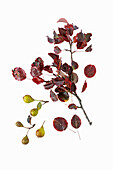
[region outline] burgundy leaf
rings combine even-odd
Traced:
[[[54,31],[53,30],[54,40],[54,44],[59,44],[63,42],[64,41],[63,37],[59,34],[58,34]]]
[[[87,41],[88,43],[91,39],[92,34],[90,33],[84,34],[85,36],[86,43]]]
[[[58,55],[54,53],[48,53],[49,57],[50,55],[55,61],[55,59],[58,60],[59,59],[59,55]]]
[[[94,76],[95,76],[96,72],[96,67],[93,65],[90,64],[88,65],[84,68],[84,73],[86,77],[91,78]]]
[[[87,46],[87,43],[85,39],[83,42],[77,42],[77,49],[82,49]]]
[[[74,115],[71,120],[71,124],[74,128],[78,129],[81,125],[81,119],[76,115]]]
[[[71,109],[75,109],[76,111],[77,107],[74,103],[72,103],[68,105],[68,108]]]
[[[30,73],[32,77],[37,77],[41,75],[42,73],[39,67],[33,66],[32,68],[31,66],[31,70]]]
[[[53,120],[53,124],[54,128],[58,131],[62,131],[66,130],[67,126],[68,128],[68,123],[66,119],[62,117],[57,117]]]
[[[85,91],[87,87],[87,84],[86,79],[82,88],[82,92],[84,92]]]
[[[75,25],[73,26],[74,30],[77,30],[79,27]]]
[[[78,81],[78,75],[77,74],[73,72],[70,77],[71,77],[72,82],[74,82],[76,84]]]
[[[47,38],[48,42],[52,44],[54,41],[55,40],[49,37],[48,35]]]
[[[92,45],[88,46],[90,47],[87,47],[85,51],[87,52],[91,52],[92,50]]]
[[[75,94],[77,87],[76,89],[76,85],[73,83],[72,82],[71,88],[71,92],[74,92]]]
[[[53,81],[54,85],[59,86],[63,85],[64,83],[64,79],[59,77],[57,77],[53,79]]]
[[[66,36],[67,32],[67,30],[63,28],[58,28],[60,35],[65,36]]]
[[[49,89],[53,88],[54,85],[52,81],[50,81],[46,82],[46,84],[44,86],[44,88],[48,90]]]
[[[71,74],[73,70],[71,66],[70,66],[66,63],[64,63],[61,68],[61,70],[68,74]]]
[[[85,40],[85,36],[83,32],[82,34],[82,30],[81,32],[77,33],[76,37],[77,35],[77,42],[83,42]]]
[[[65,76],[65,85],[70,89],[71,89],[72,83],[67,76],[66,78]]]
[[[43,70],[44,66],[44,62],[41,57],[39,57],[35,60],[36,61],[32,63],[31,67],[37,66],[35,67],[39,68],[37,69],[40,70],[40,72]]]
[[[65,102],[69,100],[69,94],[66,92],[60,92],[58,95],[59,100],[63,102]]]
[[[22,80],[26,79],[26,75],[25,71],[21,68],[19,67],[15,67],[13,71],[12,69],[12,74],[15,79],[19,81],[23,81]]]
[[[38,85],[39,84],[43,83],[44,81],[42,78],[38,77],[33,77],[32,81]]]
[[[60,92],[65,92],[66,91],[65,87],[61,86],[59,88],[59,86],[55,88],[55,92],[59,93]]]
[[[66,26],[65,24],[65,29],[66,29],[68,34],[71,36],[73,35],[73,33],[74,29],[72,24],[67,24]]]
[[[77,35],[73,37],[73,43],[76,43],[77,41]]]
[[[58,97],[51,89],[50,92],[50,99],[51,97],[52,101],[56,102],[54,101],[58,101]]]
[[[59,22],[63,22],[68,24],[68,22],[65,18],[61,18],[56,22],[58,23]]]
[[[57,54],[59,54],[62,50],[57,46],[54,47],[54,52]]]
[[[79,66],[77,62],[73,61],[72,62],[72,67],[73,69],[77,69]]]
[[[50,65],[46,65],[44,68],[44,70],[50,73],[53,73],[53,71]]]

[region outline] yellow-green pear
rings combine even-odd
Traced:
[[[44,126],[42,124],[41,128],[36,131],[36,136],[39,137],[43,137],[45,134]]]
[[[39,109],[35,108],[31,110],[30,113],[32,116],[36,116],[38,114],[38,110]]]
[[[34,99],[29,95],[25,95],[23,98],[24,102],[26,103],[30,103],[34,101]]]
[[[23,127],[23,124],[19,121],[18,121],[14,124],[18,127]]]

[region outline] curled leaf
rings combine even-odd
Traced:
[[[59,22],[63,22],[68,24],[68,22],[65,18],[61,18],[56,22],[58,23]]]
[[[20,67],[16,67],[12,70],[12,74],[15,79],[19,81],[21,81],[25,79],[26,79],[26,75],[25,71],[21,68]]]
[[[53,79],[53,81],[54,85],[59,86],[63,85],[64,83],[64,79],[60,77],[57,77]]]
[[[62,117],[56,117],[53,121],[53,125],[56,130],[59,131],[63,131],[67,129],[68,125],[68,123],[66,119]]]
[[[74,115],[71,120],[71,125],[76,129],[78,129],[81,125],[81,119],[76,115]]]
[[[31,124],[31,120],[32,118],[29,114],[27,120],[27,121],[30,125]]]
[[[51,97],[52,101],[56,102],[54,101],[58,101],[58,97],[51,89],[50,92],[50,99]]]
[[[93,65],[90,64],[88,65],[84,68],[84,73],[86,77],[91,78],[94,76],[95,76],[96,72],[96,67]]]
[[[85,91],[87,87],[87,84],[86,79],[82,88],[82,92],[84,92]]]
[[[38,85],[39,84],[43,83],[44,81],[42,78],[38,77],[33,77],[32,81]]]
[[[71,109],[75,109],[75,111],[78,107],[73,103],[72,103],[68,105],[68,108]]]

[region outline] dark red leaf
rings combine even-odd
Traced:
[[[54,128],[58,131],[62,131],[66,130],[67,126],[68,128],[68,123],[66,119],[61,117],[57,117],[53,120],[53,124]]]
[[[48,35],[47,38],[48,42],[52,44],[54,41],[55,40],[49,37]]]
[[[61,18],[56,22],[58,23],[59,22],[63,22],[68,24],[68,22],[65,18]]]
[[[73,69],[77,69],[79,66],[77,62],[73,61],[72,62],[72,67]]]
[[[65,79],[65,85],[70,89],[71,89],[72,83],[67,76]]]
[[[39,84],[43,83],[44,81],[42,78],[38,77],[33,77],[32,81],[38,85]]]
[[[66,63],[64,63],[61,68],[61,70],[68,74],[71,74],[73,70],[71,66],[70,66]]]
[[[53,73],[53,71],[50,65],[46,65],[44,68],[44,70],[50,73]]]
[[[78,75],[77,74],[73,72],[70,76],[72,82],[74,82],[76,84],[78,81]]]
[[[73,33],[74,29],[72,24],[67,24],[66,26],[65,24],[65,29],[66,29],[68,34],[71,36],[73,35]]]
[[[64,79],[60,77],[57,77],[53,79],[53,81],[54,85],[59,86],[63,85],[64,83]]]
[[[75,25],[73,26],[74,30],[78,30],[76,29],[80,28]]]
[[[84,68],[84,73],[86,77],[91,78],[94,76],[95,76],[96,72],[96,67],[93,65],[90,64],[88,65]]]
[[[87,87],[87,84],[86,79],[82,88],[82,92],[84,92],[85,91]]]
[[[62,36],[65,41],[70,42],[71,40],[71,39],[66,29],[62,28],[59,28],[59,32],[61,36]]]
[[[50,81],[46,82],[46,84],[44,86],[44,88],[48,90],[49,89],[53,88],[54,85],[52,81]]]
[[[65,87],[61,86],[59,87],[57,87],[55,88],[55,92],[59,93],[60,92],[65,92],[66,91]]]
[[[69,94],[66,92],[60,92],[58,95],[59,100],[63,102],[65,102],[69,100]]]
[[[58,60],[59,59],[59,55],[58,55],[54,53],[48,53],[48,55],[52,57],[54,60]]]
[[[91,52],[92,50],[92,45],[88,46],[90,47],[87,47],[85,51],[87,52]]]
[[[73,37],[73,42],[76,43],[77,41],[77,35]]]
[[[54,101],[58,101],[58,97],[51,89],[50,92],[50,99],[51,97],[52,101],[56,102]]]
[[[62,50],[57,46],[54,47],[54,52],[57,54],[59,54]]]
[[[40,70],[40,72],[43,70],[44,66],[44,62],[41,57],[39,57],[35,60],[36,61],[32,63],[31,67],[37,66],[35,67],[39,68],[37,69]]]
[[[77,107],[74,103],[72,103],[68,105],[68,108],[71,109],[75,109],[76,111]]]
[[[85,39],[83,42],[77,42],[77,49],[82,49],[87,46],[87,43]]]
[[[84,34],[85,36],[86,43],[87,41],[88,43],[91,39],[92,34],[90,33]]]
[[[74,115],[71,120],[71,124],[74,128],[78,129],[81,125],[81,119],[76,115]]]
[[[85,40],[85,36],[83,32],[82,34],[82,30],[81,32],[77,33],[76,37],[77,35],[77,42],[83,42]]]
[[[12,69],[12,74],[15,79],[19,81],[23,81],[22,80],[26,79],[26,75],[25,71],[21,68],[19,67],[15,67],[13,71]]]
[[[63,37],[59,34],[58,34],[54,31],[53,30],[54,40],[54,44],[59,44],[63,42],[64,41]]]
[[[39,67],[33,66],[32,68],[31,66],[31,70],[30,73],[32,77],[37,77],[41,75],[42,73]]]
[[[74,92],[75,94],[77,87],[76,89],[76,85],[73,83],[72,82],[71,88],[71,92]]]

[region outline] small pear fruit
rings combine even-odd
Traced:
[[[43,137],[45,134],[44,126],[42,124],[41,128],[36,131],[36,136],[39,137]],[[44,123],[43,122],[43,124],[44,124]]]
[[[26,145],[27,144],[29,143],[29,139],[27,135],[22,139],[22,144]]]
[[[34,101],[34,99],[29,95],[25,95],[23,98],[24,102],[26,103],[30,103]]]
[[[31,110],[30,113],[32,116],[36,116],[38,114],[38,110],[39,109],[35,108]]]
[[[23,124],[19,121],[18,121],[14,124],[18,127],[23,127]]]

